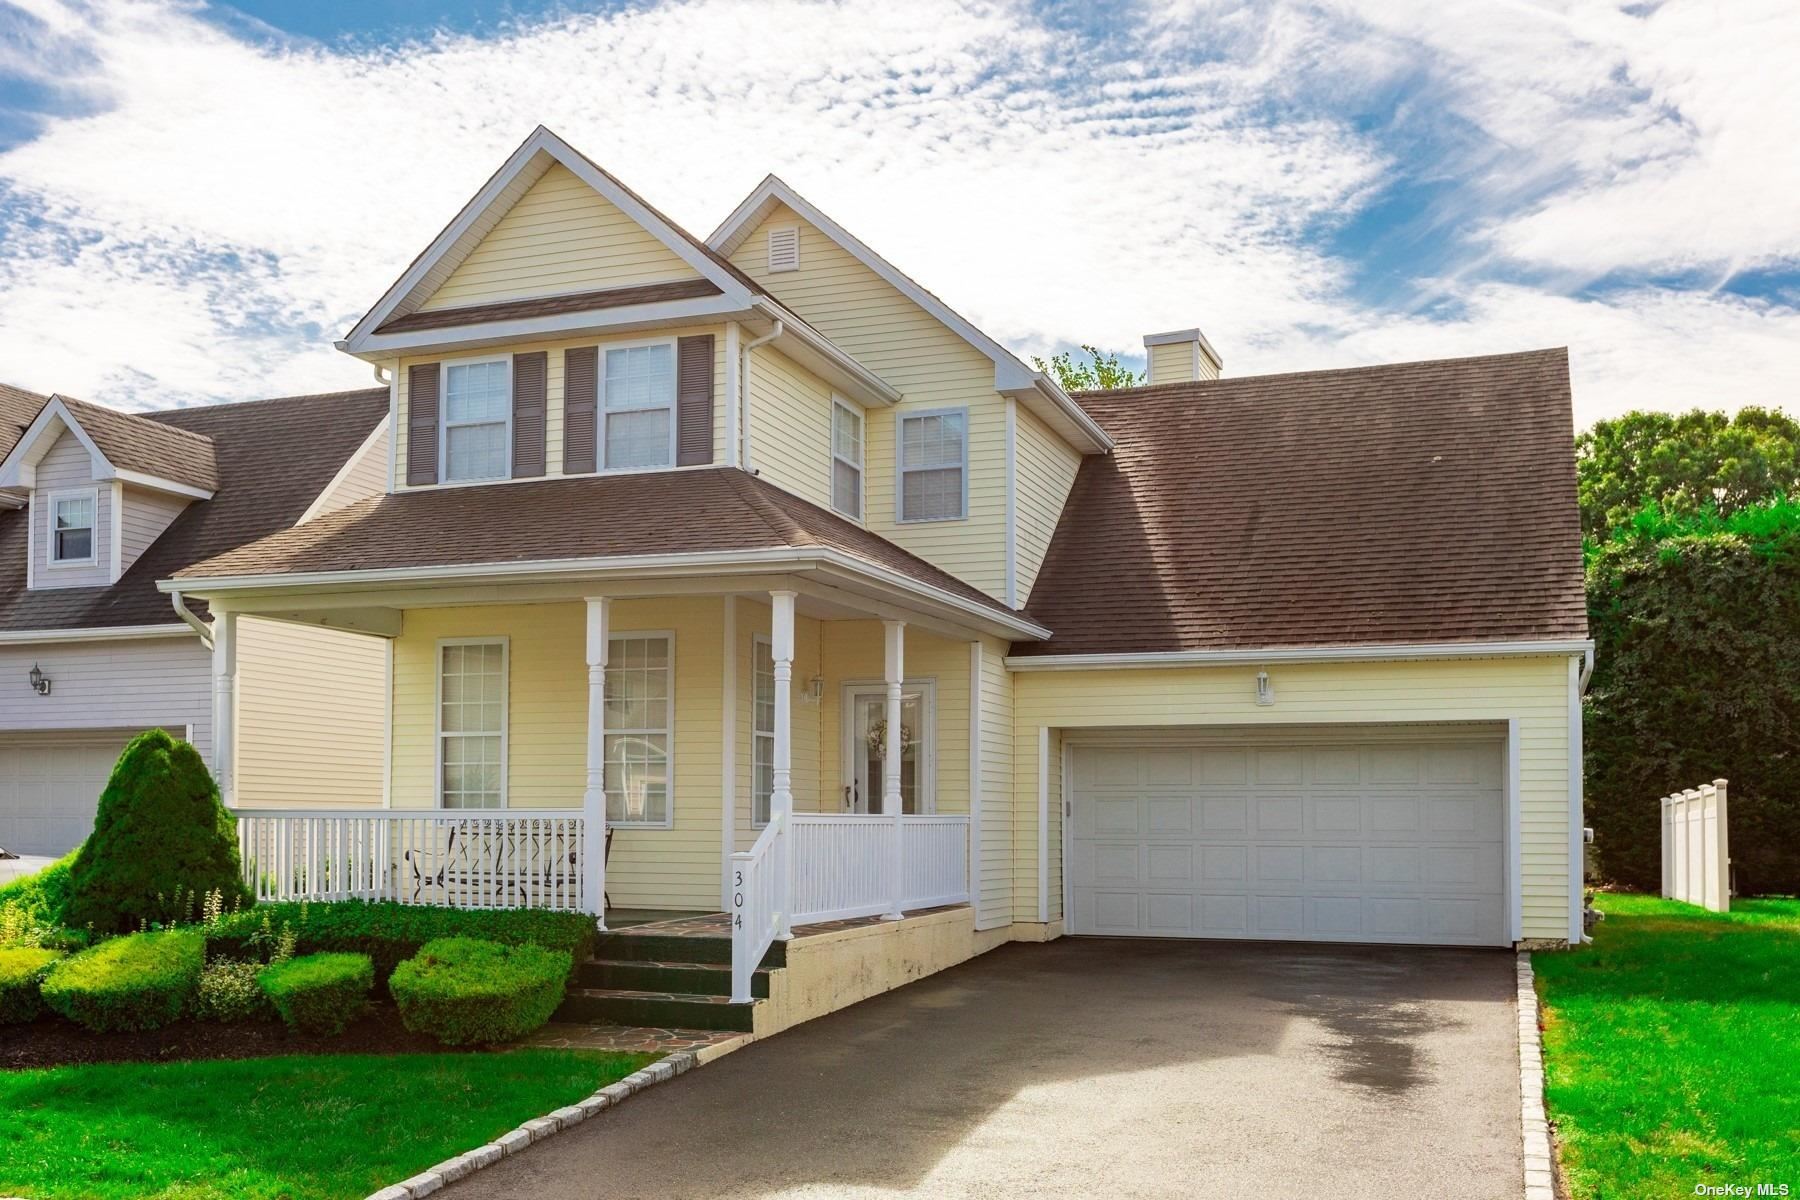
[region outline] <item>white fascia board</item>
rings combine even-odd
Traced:
[[[1006,657],[1007,668],[1016,671],[1081,670],[1200,667],[1284,663],[1344,663],[1370,661],[1406,661],[1506,657],[1583,655],[1593,651],[1592,640],[1552,640],[1544,641],[1480,642],[1296,647],[1117,654],[1074,654]]]
[[[902,394],[784,306],[767,299],[758,299],[755,306],[766,320],[782,322],[782,335],[774,341],[775,347],[818,374],[865,407],[891,407],[902,399]]]
[[[92,460],[94,479],[114,478],[114,468],[68,408],[61,397],[53,393],[0,465],[0,488],[31,488],[35,486],[35,467],[62,432],[67,431],[87,450]]]
[[[114,479],[134,486],[199,500],[210,500],[215,493],[209,490],[137,471],[109,468],[106,473],[96,477]]]
[[[0,631],[0,644],[89,642],[180,637],[196,637],[195,632],[184,623],[169,623],[154,625]]]
[[[665,325],[690,324],[699,321],[741,319],[758,315],[740,290],[740,297],[712,296],[606,309],[385,334],[372,334],[354,344],[348,339],[335,343],[336,348],[369,361],[382,361],[402,354],[469,349],[524,340],[546,340],[590,334],[635,332]]]
[[[1056,407],[1092,445],[1079,447],[1090,453],[1111,450],[1112,441],[1066,393],[1026,366],[1018,358],[814,206],[780,178],[769,174],[706,241],[716,250],[729,256],[775,203],[785,204],[902,294],[995,363],[995,390],[1009,395],[1029,388]]]
[[[376,348],[370,344],[370,335],[418,290],[522,174],[530,170],[541,176],[551,160],[561,164],[633,219],[703,277],[717,284],[738,308],[747,306],[750,294],[735,277],[548,128],[539,125],[354,327],[338,345],[354,355]]]
[[[163,592],[205,597],[242,592],[280,592],[344,586],[366,588],[399,583],[475,583],[534,578],[588,578],[734,571],[830,569],[892,591],[898,598],[925,599],[995,630],[997,635],[1039,640],[1050,637],[1050,630],[1017,614],[1009,614],[826,546],[751,550],[424,566],[386,569],[161,579],[156,585]]]

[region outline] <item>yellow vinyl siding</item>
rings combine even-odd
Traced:
[[[1236,667],[1024,672],[1015,674],[1015,819],[1022,828],[1015,842],[1034,851],[1019,855],[1014,920],[1036,919],[1037,730],[1205,725],[1256,728],[1326,724],[1381,724],[1401,722],[1518,722],[1524,937],[1567,938],[1569,929],[1569,663],[1565,657],[1541,657],[1439,662],[1270,665],[1277,703],[1263,708],[1254,704],[1255,666]],[[1050,901],[1053,920],[1060,917],[1060,804],[1050,807],[1053,860]],[[1060,757],[1053,751],[1050,771],[1060,773]]]
[[[778,207],[741,245],[731,260],[870,370],[904,394],[900,406],[868,412],[865,433],[866,524],[871,529],[997,597],[1005,594],[1005,402],[993,389],[993,362],[783,205]],[[969,409],[969,516],[962,520],[898,525],[895,518],[895,421],[904,413],[949,406]],[[801,246],[800,269],[772,276],[767,270],[767,226],[799,225]]]
[[[503,637],[508,640],[507,797],[511,808],[581,808],[585,786],[587,690],[584,605],[577,603],[410,610],[394,651],[392,804],[399,809],[436,806],[436,743],[437,647],[439,639]],[[721,698],[718,667],[721,601],[711,597],[616,601],[610,610],[613,635],[668,631],[674,635],[674,722],[670,828],[618,828],[609,860],[607,888],[614,905],[716,910],[719,902],[720,860]]]
[[[334,481],[323,495],[316,516],[337,510],[388,490],[389,447],[392,436],[391,426],[385,417],[377,434],[348,465],[342,476]]]
[[[380,806],[383,796],[384,731],[387,696],[387,648],[384,639],[323,628],[240,616],[236,778],[239,802],[247,806],[293,807]]]
[[[698,273],[663,243],[559,163],[551,167],[498,222],[436,292],[420,306],[427,310],[538,296],[588,291],[695,277]]]
[[[549,477],[563,475],[564,391],[563,351],[570,348],[599,346],[601,357],[600,368],[603,372],[606,346],[655,339],[710,335],[714,338],[713,398],[714,402],[714,463],[725,461],[724,417],[726,401],[725,386],[725,327],[721,325],[695,325],[662,330],[616,335],[608,338],[586,337],[505,344],[478,354],[506,355],[547,351],[546,410],[546,470]],[[432,354],[396,359],[391,367],[396,377],[396,429],[405,431],[408,406],[408,368],[415,364],[453,360],[461,355]],[[394,453],[397,487],[405,487],[407,466],[407,438],[400,436]]]
[[[1155,384],[1192,381],[1198,378],[1195,365],[1198,348],[1194,342],[1182,342],[1155,345],[1147,348],[1148,383]]]
[[[831,436],[832,393],[828,385],[784,356],[766,347],[750,352],[751,465],[763,478],[824,508],[831,509]]]
[[[1013,878],[1015,863],[1015,829],[1013,677],[1003,664],[1008,644],[992,639],[983,639],[981,655],[981,752],[982,798],[977,928],[985,929],[1008,924],[1013,920]]]
[[[1080,456],[1023,406],[1015,407],[1015,539],[1016,603],[1022,607],[1030,595],[1081,462]]]

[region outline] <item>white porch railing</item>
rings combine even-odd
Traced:
[[[751,1003],[753,974],[783,927],[780,894],[781,864],[778,856],[793,852],[790,840],[782,836],[781,815],[776,813],[748,852],[738,852],[731,855],[732,883],[730,922],[732,941],[732,1003]]]
[[[347,811],[235,809],[243,877],[256,901],[367,899],[473,908],[542,908],[563,911],[590,911],[580,862],[584,818],[580,810],[422,811],[386,810]]]
[[[1690,789],[1661,798],[1662,895],[1719,912],[1730,910],[1730,868],[1727,820],[1727,780],[1720,779],[1696,789]]]
[[[816,922],[882,914],[894,908],[895,885],[892,876],[894,823],[891,818],[865,815],[795,813],[794,819],[794,922]],[[966,815],[908,815],[901,818],[901,871],[899,908],[903,911],[964,902],[968,899],[968,819]]]

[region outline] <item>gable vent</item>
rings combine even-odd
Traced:
[[[793,271],[799,269],[799,230],[797,226],[771,227],[768,233],[768,268],[770,272],[780,272]]]

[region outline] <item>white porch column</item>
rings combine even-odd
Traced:
[[[586,658],[588,677],[586,780],[583,801],[584,815],[582,849],[583,884],[589,912],[595,916],[598,928],[605,931],[605,847],[606,825],[605,783],[605,675],[607,663],[610,620],[610,600],[590,596],[586,601]]]
[[[218,608],[213,606],[212,636],[213,642],[213,722],[212,769],[224,806],[235,806],[235,786],[237,639],[238,613]]]
[[[796,593],[792,591],[771,591],[771,654],[773,662],[774,733],[770,824],[778,829],[775,842],[776,876],[779,881],[777,937],[784,940],[791,937],[794,894],[793,809],[791,762],[791,681],[795,641],[794,626]]]
[[[902,699],[904,675],[904,621],[885,621],[885,665],[886,705],[882,808],[883,816],[891,822],[890,905],[884,919],[900,919],[903,915],[904,883],[904,853],[902,819]]]

